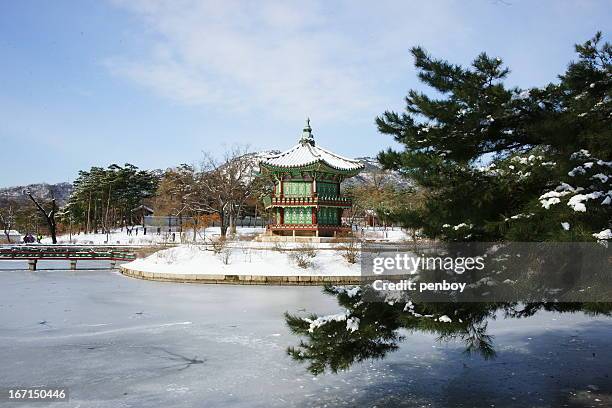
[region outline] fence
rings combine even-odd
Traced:
[[[144,216],[144,226],[154,231],[158,228],[163,232],[177,232],[181,230],[193,225],[193,217],[184,217],[180,218],[175,216]],[[241,227],[265,227],[268,223],[268,219],[263,217],[244,216],[235,220],[236,226]],[[212,227],[220,227],[220,221],[215,221],[207,226]],[[225,225],[229,225],[229,220],[225,219]]]

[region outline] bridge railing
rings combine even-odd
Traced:
[[[117,261],[130,261],[136,259],[136,255],[134,253],[124,249],[106,248],[53,247],[45,247],[41,246],[25,247],[0,248],[0,260],[27,260],[29,265],[29,270],[36,270],[37,260],[59,260],[70,261],[70,269],[76,269],[76,262],[79,260],[108,260],[111,264],[111,269],[115,267]]]

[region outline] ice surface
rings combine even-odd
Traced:
[[[557,406],[578,401],[570,406],[590,406],[594,398],[601,399],[600,407],[611,403],[611,320],[603,318],[590,318],[580,314],[539,313],[535,318],[491,321],[489,327],[500,356],[493,360],[464,356],[462,343],[436,343],[434,334],[408,333],[399,350],[380,360],[354,364],[348,372],[314,377],[284,353],[287,346],[296,345],[300,339],[289,333],[282,315],[285,311],[329,315],[343,312],[333,297],[322,294],[320,288],[176,284],[132,279],[107,270],[49,270],[45,267],[65,268],[69,265],[56,261],[39,263],[40,271],[28,272],[24,262],[0,263],[0,388],[18,385],[62,385],[70,388],[71,400],[54,407],[250,407],[377,406],[487,407],[492,406]],[[39,407],[47,405],[19,403],[18,407]],[[96,267],[105,267],[107,263],[89,263]]]

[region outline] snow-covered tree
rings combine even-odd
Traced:
[[[396,219],[414,224],[415,219],[426,235],[453,240],[588,240],[609,238],[612,216],[612,164],[612,51],[609,43],[603,43],[600,32],[594,38],[576,47],[578,59],[570,64],[558,82],[527,90],[506,87],[503,82],[509,71],[500,60],[481,53],[468,68],[432,58],[420,46],[412,49],[419,78],[436,91],[434,97],[412,89],[406,98],[406,111],[401,114],[387,111],[376,120],[381,133],[390,135],[406,147],[404,151],[381,152],[378,159],[388,168],[396,169],[408,175],[428,192],[424,206],[396,212]]]

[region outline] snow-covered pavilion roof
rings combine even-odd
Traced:
[[[279,154],[273,155],[259,163],[264,166],[269,166],[290,168],[307,166],[319,162],[321,162],[334,169],[345,171],[357,171],[363,169],[364,165],[360,162],[356,160],[346,158],[331,152],[320,147],[316,146],[310,125],[308,120],[298,144],[286,151]]]

